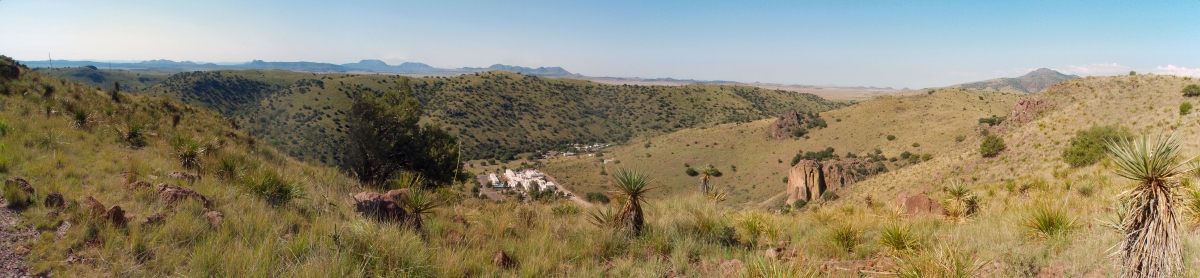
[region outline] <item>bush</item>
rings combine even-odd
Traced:
[[[1063,160],[1072,167],[1080,167],[1090,165],[1104,158],[1107,154],[1106,143],[1112,141],[1119,140],[1130,135],[1116,126],[1095,126],[1085,130],[1081,130],[1076,133],[1075,137],[1071,138],[1068,147],[1062,152]]]
[[[989,125],[990,126],[994,126],[999,124],[1006,120],[1006,117],[998,116],[992,115],[994,116],[992,116],[988,118],[982,118],[978,119],[979,123],[985,123]]]
[[[283,205],[293,200],[303,198],[305,194],[302,185],[298,182],[290,180],[284,177],[276,171],[268,168],[261,168],[253,174],[248,175],[243,179],[242,183],[247,190],[256,195],[263,198],[267,203],[277,206]]]
[[[932,159],[932,154],[928,153],[926,153],[922,155],[921,158],[922,161],[928,161]]]
[[[1191,97],[1200,96],[1200,85],[1194,84],[1190,84],[1182,89],[1181,91],[1185,97]]]
[[[912,155],[913,154],[907,151],[905,151],[901,153],[900,156],[901,159],[909,159]]]
[[[0,137],[5,136],[12,131],[12,127],[8,121],[1,119],[0,120]]]
[[[920,144],[919,143],[915,143],[915,141],[912,145],[912,147],[920,147]]]
[[[994,135],[988,135],[981,144],[980,148],[980,152],[983,157],[993,157],[997,155],[1002,151],[1006,149],[1006,146],[1002,138],[1000,138]]]
[[[1189,102],[1184,102],[1180,105],[1179,110],[1179,112],[1181,116],[1190,114],[1191,110],[1193,109],[1193,105]]]
[[[967,136],[959,135],[955,137],[955,141],[957,142],[961,142],[965,140]]]
[[[597,192],[590,192],[585,195],[585,199],[589,202],[606,204],[610,202],[610,200],[607,196],[607,195]]]
[[[892,141],[896,139],[897,137],[893,135],[887,135],[886,139],[889,141]]]
[[[685,170],[685,173],[689,176],[690,176],[694,177],[699,175],[699,172],[693,168],[689,167]]]
[[[1060,208],[1055,208],[1048,204],[1038,204],[1031,208],[1029,214],[1025,219],[1025,225],[1030,231],[1033,236],[1041,238],[1052,238],[1063,235],[1076,228],[1075,219],[1070,216],[1068,212]]]

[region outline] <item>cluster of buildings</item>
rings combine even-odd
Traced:
[[[596,143],[591,145],[581,144],[573,144],[572,147],[582,152],[590,152],[602,149],[607,147],[611,145],[610,144],[600,143]]]
[[[519,171],[515,171],[507,168],[502,176],[493,173],[488,175],[488,179],[493,188],[497,188],[520,189],[526,192],[539,191],[558,191],[558,186],[554,182],[546,180],[545,174],[533,169]]]

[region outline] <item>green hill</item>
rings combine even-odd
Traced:
[[[107,89],[112,89],[115,81],[121,83],[121,90],[135,92],[143,90],[165,79],[167,75],[142,73],[123,70],[110,70],[100,69],[94,66],[82,66],[80,67],[54,68],[37,68],[36,71],[43,74],[63,78],[72,82],[77,82],[94,87],[99,87]]]
[[[770,118],[789,110],[819,112],[842,106],[813,95],[743,86],[694,85],[686,86],[645,86],[609,85],[570,79],[557,79],[494,71],[453,77],[412,79],[414,94],[422,103],[432,121],[444,126],[461,139],[464,154],[471,158],[501,158],[524,152],[565,148],[572,143],[621,142],[637,137],[664,134],[681,129]],[[380,75],[325,74],[249,70],[196,72],[172,75],[143,93],[154,96],[164,96],[215,109],[232,118],[253,134],[267,139],[294,157],[328,163],[338,161],[333,151],[343,145],[342,134],[346,127],[342,121],[350,106],[349,93],[359,91],[379,93],[393,89],[399,76]]]
[[[1001,78],[955,85],[950,87],[967,89],[1000,91],[1014,93],[1021,93],[1030,94],[1042,92],[1051,86],[1064,81],[1079,78],[1078,76],[1065,74],[1052,70],[1044,68],[1040,68],[1020,77],[1010,78]]]

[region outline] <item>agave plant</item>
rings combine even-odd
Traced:
[[[645,218],[642,207],[644,203],[644,196],[651,188],[649,185],[651,181],[648,174],[643,173],[636,170],[625,169],[621,169],[612,175],[619,193],[623,196],[625,200],[624,204],[618,213],[616,219],[619,226],[624,228],[632,235],[640,235],[644,225]]]
[[[1189,166],[1191,159],[1181,162],[1180,145],[1174,134],[1165,137],[1161,134],[1153,141],[1146,136],[1133,140],[1111,141],[1107,143],[1113,161],[1117,167],[1116,174],[1136,182],[1135,187],[1122,194],[1130,203],[1129,214],[1122,220],[1121,227],[1125,237],[1120,247],[1119,257],[1123,265],[1123,277],[1173,277],[1183,270],[1181,236],[1177,230],[1178,222],[1176,210],[1180,199],[1179,192],[1181,188],[1179,180],[1183,174],[1193,171]]]

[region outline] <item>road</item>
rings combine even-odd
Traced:
[[[571,195],[570,200],[584,207],[591,207],[592,204],[583,199],[578,195],[566,188],[565,185],[553,177],[543,172],[545,174],[545,178],[549,181],[553,182],[558,185],[559,190],[565,193],[569,193]]]
[[[498,192],[491,188],[490,183],[488,179],[488,176],[484,175],[477,175],[477,180],[481,186],[481,193],[491,200],[496,201],[504,201],[504,196]]]

